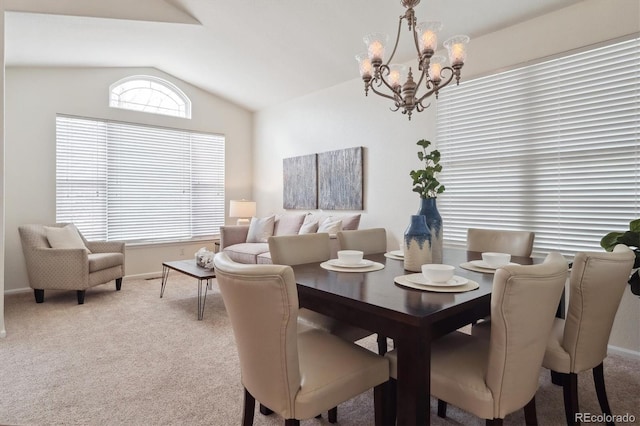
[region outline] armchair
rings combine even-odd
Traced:
[[[116,280],[116,290],[120,291],[124,274],[125,248],[124,242],[89,242],[77,231],[86,248],[52,248],[47,237],[46,226],[37,224],[19,225],[19,231],[28,274],[30,287],[34,289],[34,295],[37,303],[44,303],[44,290],[48,289],[63,290],[76,290],[78,303],[83,305],[86,289]],[[57,223],[51,227],[63,228],[68,225],[75,226],[64,223]]]

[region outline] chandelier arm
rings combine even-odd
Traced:
[[[403,14],[399,19],[398,27],[395,44],[393,50],[386,63],[385,62],[385,66],[388,66],[391,62],[396,52],[400,38],[401,30],[402,26],[402,22],[405,17]]]
[[[434,85],[434,88],[427,92],[421,97],[418,99],[417,103],[421,104],[423,100],[430,96],[435,92],[440,89],[447,86],[452,80],[455,75],[455,73],[451,67],[446,67],[442,69],[441,74],[442,76],[442,71],[443,71],[447,70],[451,72],[450,76],[442,83],[441,83],[437,86]]]
[[[385,64],[380,66],[379,80],[381,80],[378,84],[379,87],[382,82],[392,93],[394,93],[395,97],[391,99],[398,100],[399,96],[397,93],[384,77],[384,75],[383,71],[386,71],[387,75],[391,72],[390,71],[389,67]],[[389,96],[387,95],[387,97],[391,97]]]
[[[375,89],[375,88],[373,85],[370,87],[373,92],[378,95],[392,100],[395,102],[397,102],[397,98],[384,93]],[[384,83],[388,86],[388,84]]]

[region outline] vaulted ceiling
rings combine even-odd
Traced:
[[[372,32],[386,32],[394,39],[400,15],[404,13],[400,0],[78,0],[53,1],[31,0],[5,0],[5,54],[7,66],[85,66],[108,67],[119,66],[154,67],[196,86],[252,110],[258,110],[359,77],[354,55],[365,50],[362,35]],[[581,0],[424,0],[415,8],[418,21],[441,20],[444,25],[440,40],[455,34],[468,34],[472,40],[468,49],[473,50],[473,39],[491,32],[576,3]],[[404,25],[398,56],[400,62],[412,60],[413,53],[408,31]]]

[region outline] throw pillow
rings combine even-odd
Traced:
[[[299,232],[297,233],[302,234],[307,234],[316,233],[318,229],[319,225],[317,221],[313,221],[313,222],[303,224],[300,228]]]
[[[45,233],[50,246],[53,248],[68,249],[77,249],[81,248],[86,250],[88,254],[92,252],[86,247],[84,242],[77,229],[72,223],[63,227],[53,227],[45,226]]]
[[[342,230],[342,219],[336,219],[329,217],[319,224],[318,231],[316,232],[320,233],[324,232],[333,235]]]
[[[353,215],[343,216],[342,219],[342,230],[358,230],[361,216],[361,214],[355,214]]]
[[[269,237],[273,235],[275,220],[275,215],[271,215],[271,216],[260,218],[253,217],[250,222],[247,239],[246,243],[266,243]]]
[[[273,236],[286,235],[293,235],[298,234],[307,213],[293,213],[287,214],[277,215],[275,219],[274,229]]]

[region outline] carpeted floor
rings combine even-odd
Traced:
[[[75,292],[45,292],[45,304],[35,304],[32,292],[5,296],[6,339],[0,339],[0,425],[240,425],[243,393],[231,327],[215,283],[207,297],[203,321],[197,321],[197,280],[172,272],[163,298],[159,299],[160,279],[124,281],[121,292],[115,292],[115,284],[104,285],[88,290],[84,305],[77,305]],[[631,413],[640,423],[640,361],[612,354],[604,363],[610,403],[615,414]],[[548,372],[541,371],[539,392],[536,396],[540,425],[564,425],[562,389],[551,384]],[[339,406],[338,425],[373,425],[373,395],[369,392]],[[432,425],[481,425],[485,422],[450,405],[447,420],[435,416],[435,401],[431,400]],[[587,373],[579,376],[581,412],[599,413],[591,376]],[[284,422],[277,415],[263,416],[257,412],[254,425],[279,425]],[[522,411],[507,416],[506,425],[524,425]],[[329,425],[325,417],[303,421],[307,425]],[[375,339],[371,337],[359,343],[375,351]]]

